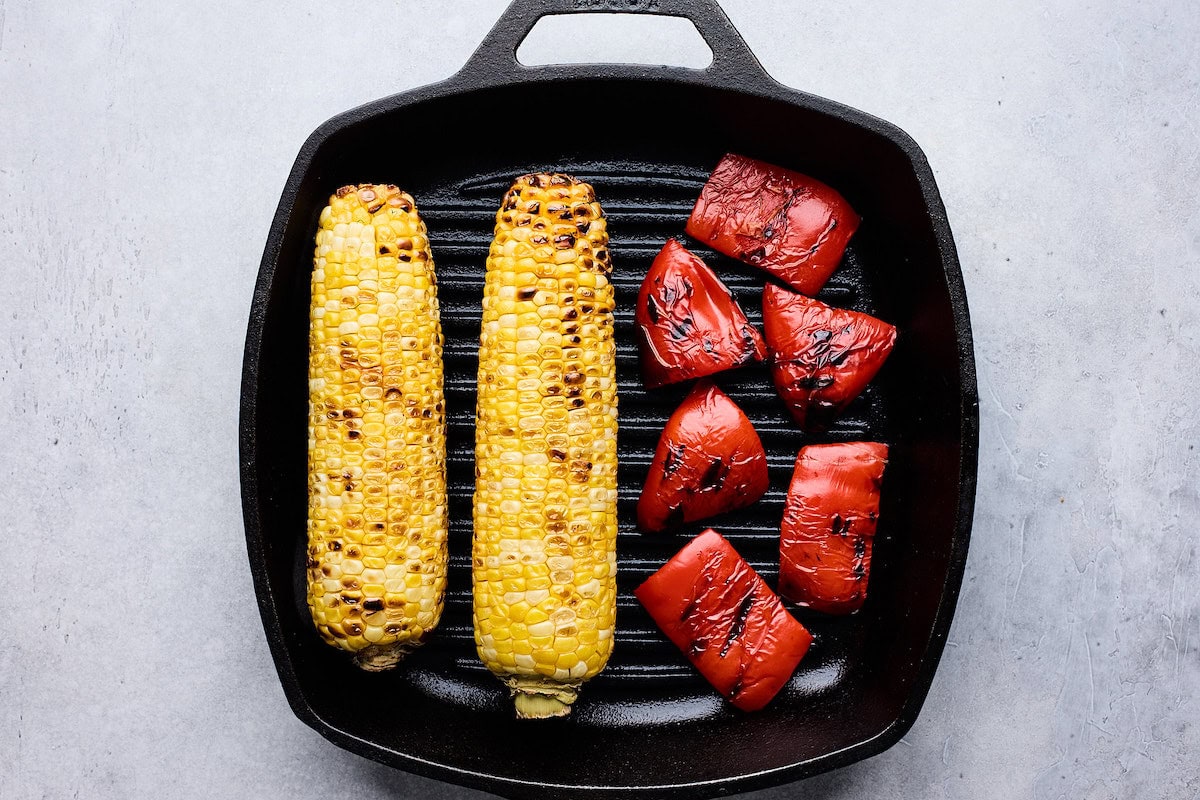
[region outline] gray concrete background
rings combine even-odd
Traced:
[[[483,797],[378,766],[332,747],[292,717],[275,677],[252,598],[238,502],[236,411],[245,318],[262,244],[287,171],[303,138],[324,119],[355,104],[445,77],[459,67],[505,5],[500,0],[337,2],[0,2],[0,378],[4,563],[0,599],[0,798],[270,797]],[[1200,18],[1188,2],[1085,2],[779,3],[726,0],[723,4],[767,69],[782,82],[842,101],[898,123],[923,146],[936,172],[960,250],[975,325],[982,421],[978,503],[969,565],[948,648],[922,715],[904,741],[875,760],[749,798],[1200,798],[1200,650],[1197,429],[1200,207]],[[593,31],[580,57],[695,56],[675,34],[639,49],[625,26]],[[556,58],[545,36],[530,57]]]

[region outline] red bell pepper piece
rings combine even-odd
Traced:
[[[685,228],[688,234],[727,255],[763,269],[803,293],[815,296],[836,268],[861,219],[839,192],[809,176],[739,155],[727,153],[714,169],[693,209]]]
[[[805,446],[800,450],[787,497],[781,534],[779,591],[782,596],[800,605],[831,614],[845,614],[858,610],[865,600],[879,509],[880,488],[889,448],[875,441]]]
[[[800,426],[810,431],[824,430],[843,409],[867,386],[890,354],[896,337],[896,327],[867,314],[833,307],[775,285],[768,285],[764,291],[764,329],[771,354],[774,383]]]
[[[764,494],[769,484],[766,456],[763,446],[751,422],[731,398],[710,381],[699,382],[668,421],[658,443],[637,508],[639,526],[646,531],[661,531],[683,522],[691,522],[752,504]]]
[[[710,528],[693,540],[634,591],[636,596],[666,635],[717,690],[736,707],[750,712],[767,704],[787,682],[813,641],[808,631],[787,612],[779,598],[722,536]]]
[[[656,257],[640,287],[635,314],[641,336],[640,345],[644,384],[651,388],[708,375],[765,357],[765,345],[759,332],[750,324],[729,290],[703,262],[674,239],[669,239]]]

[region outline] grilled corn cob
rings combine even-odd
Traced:
[[[479,363],[473,558],[475,640],[482,662],[511,688],[520,718],[567,715],[580,685],[602,670],[612,650],[616,599],[617,406],[613,328],[614,298],[605,217],[590,185],[561,174],[533,174],[518,179],[504,197],[487,263]]]
[[[340,188],[320,215],[312,280],[309,377],[310,391],[309,451],[308,603],[317,629],[326,642],[354,653],[357,665],[372,672],[392,667],[437,624],[442,610],[447,560],[447,520],[442,345],[436,284],[425,227],[410,196],[391,185],[359,185]]]

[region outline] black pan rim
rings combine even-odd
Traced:
[[[306,140],[293,164],[272,222],[253,295],[244,353],[239,426],[242,500],[248,553],[260,614],[276,670],[290,706],[299,719],[336,745],[372,760],[416,774],[489,791],[540,790],[622,794],[678,795],[699,789],[715,793],[753,790],[809,777],[877,755],[897,743],[914,724],[930,688],[945,645],[965,569],[976,491],[979,429],[978,395],[970,320],[962,274],[945,210],[926,156],[910,136],[892,123],[830,100],[794,90],[761,74],[751,79],[713,68],[707,70],[621,65],[578,65],[525,68],[516,82],[511,75],[498,76],[474,63],[447,80],[370,102],[333,117],[318,127]],[[575,785],[518,780],[417,758],[348,734],[325,721],[308,705],[279,632],[279,609],[268,579],[259,510],[255,437],[259,364],[265,313],[284,230],[303,178],[319,148],[334,135],[362,122],[430,100],[517,83],[536,84],[608,79],[711,87],[795,105],[867,129],[891,141],[906,154],[919,183],[937,242],[953,316],[959,360],[959,384],[962,396],[960,431],[959,501],[946,580],[929,642],[907,701],[897,719],[877,735],[847,748],[774,769],[702,781],[651,785]]]

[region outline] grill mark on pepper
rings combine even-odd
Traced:
[[[680,622],[686,621],[696,610],[698,607],[699,602],[698,598],[693,598],[684,608],[679,617]]]
[[[805,188],[798,188],[788,192],[783,204],[779,210],[763,229],[761,239],[766,242],[773,239],[777,231],[782,231],[786,236],[790,209],[800,198],[808,195],[809,191]],[[751,253],[747,254],[747,257],[753,259],[751,263],[757,264],[766,254],[765,248],[761,247]]]
[[[749,613],[756,597],[756,587],[752,587],[745,597],[740,602],[737,613],[728,635],[719,655],[725,657],[732,645],[743,633]]]
[[[849,352],[850,347],[836,354],[831,353],[833,345],[833,332],[828,330],[819,330],[812,334],[815,341],[811,349],[812,355],[815,359],[816,366],[820,368],[832,363],[834,358],[839,358],[844,361]],[[843,336],[851,334],[852,326],[848,325],[840,332]]]
[[[668,443],[668,452],[664,460],[663,469],[664,477],[669,476],[675,472],[680,465],[681,461],[686,449],[686,445],[681,443],[678,446]]]
[[[823,389],[835,383],[835,379],[831,376],[808,375],[797,380],[796,384],[799,388],[809,390],[816,390]]]
[[[835,514],[832,521],[832,530],[834,535],[840,536],[844,536],[849,532],[851,525],[851,521],[849,518],[843,519],[839,514]]]
[[[864,579],[866,574],[865,563],[865,559],[866,543],[865,538],[860,536],[856,538],[853,545],[854,549],[855,562],[853,568],[853,572],[856,581],[860,581]]]
[[[647,297],[647,312],[652,324],[657,324],[659,320],[659,313],[655,302],[653,296],[649,295]]]
[[[694,287],[690,281],[684,277],[680,276],[670,281],[663,286],[662,295],[663,304],[668,312],[673,309],[674,305],[684,297],[691,297],[694,293]]]
[[[700,487],[702,490],[709,489],[720,490],[728,473],[722,458],[717,457],[710,464],[701,478]]]
[[[694,320],[690,313],[681,320],[671,320],[670,332],[671,338],[675,340],[682,340],[688,337],[695,326]]]
[[[750,327],[747,325],[742,327],[741,332],[743,347],[743,360],[748,360],[754,356],[756,349],[756,343],[751,331]]]

